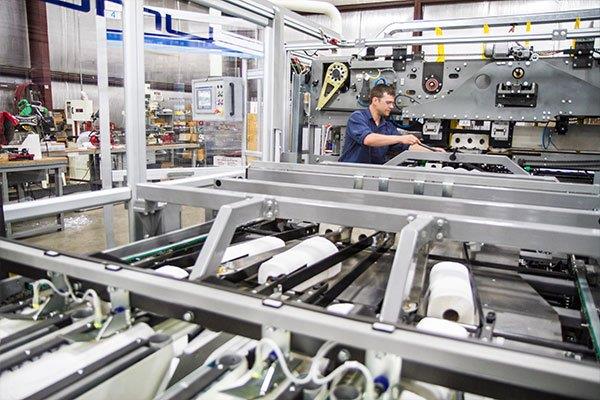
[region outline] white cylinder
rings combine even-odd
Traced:
[[[323,237],[318,236],[305,240],[291,249],[277,255],[266,261],[260,266],[258,274],[258,283],[263,284],[271,277],[276,277],[282,275],[287,275],[295,271],[304,266],[310,266],[327,257],[334,254],[338,251],[337,247],[330,241]],[[297,286],[295,290],[303,290],[323,280],[328,279],[338,274],[341,270],[341,263],[338,263],[322,273]]]
[[[189,273],[184,269],[176,266],[170,265],[165,265],[155,270],[155,273],[166,276],[172,277],[178,279],[187,279],[189,275]]]
[[[271,236],[266,236],[260,238],[236,244],[228,247],[223,255],[222,262],[226,262],[246,256],[252,256],[277,249],[285,247],[285,242],[279,238]]]
[[[469,271],[463,264],[455,262],[444,261],[438,263],[433,266],[430,273],[429,278],[430,285],[440,278],[446,278],[450,276],[454,276],[464,280],[469,281]]]
[[[463,338],[467,338],[469,335],[468,331],[461,325],[451,321],[435,318],[426,317],[421,320],[416,326],[417,330],[448,336]]]
[[[435,264],[430,273],[429,294],[429,299],[427,311],[427,316],[437,318],[468,324],[475,324],[475,310],[472,289],[467,268],[463,264],[448,262]]]

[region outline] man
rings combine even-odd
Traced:
[[[394,107],[395,89],[391,86],[381,84],[373,87],[370,92],[370,106],[366,109],[358,110],[352,113],[347,124],[344,147],[339,161],[344,162],[378,164],[384,164],[387,160],[387,152],[401,152],[409,149],[413,151],[432,151],[420,146],[420,140],[412,134],[398,135],[398,129],[387,119]]]

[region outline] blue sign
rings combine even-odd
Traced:
[[[244,55],[240,51],[224,48],[215,44],[213,38],[213,29],[209,28],[208,37],[202,37],[173,29],[173,16],[167,13],[162,14],[158,11],[144,7],[144,13],[154,16],[155,28],[158,32],[163,30],[163,20],[166,34],[156,34],[144,33],[144,43],[151,45],[158,45],[174,47],[182,47],[192,50],[212,50],[226,52],[232,55]],[[43,0],[47,3],[67,8],[75,11],[87,13],[91,12],[92,1],[95,2],[96,15],[104,18],[106,9],[105,4],[107,2],[122,5],[122,0]],[[122,41],[122,30],[108,29],[106,38],[110,41]]]

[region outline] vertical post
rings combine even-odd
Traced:
[[[223,59],[222,55],[218,54],[209,54],[209,76],[214,77],[219,77],[223,75]],[[213,37],[215,36],[215,33],[219,33],[223,30],[221,25],[209,25],[209,28],[212,29]],[[209,8],[209,15],[219,16],[221,15],[221,11],[217,9],[213,8]]]
[[[289,131],[291,132],[291,147],[289,151],[293,154],[295,153],[295,162],[302,163],[303,136],[303,132],[304,117],[303,119],[304,112],[302,92],[301,90],[302,86],[302,79],[304,76],[295,73],[292,75],[291,102],[291,126]]]
[[[247,147],[248,121],[248,108],[247,110],[248,102],[248,61],[244,58],[241,62],[241,76],[243,79],[244,90],[243,91],[243,102],[242,106],[243,114],[242,141],[242,147],[241,151],[242,159],[242,164],[244,167],[247,163],[246,151]]]
[[[107,41],[106,36],[106,21],[104,16],[96,15],[96,22],[97,62],[97,75],[99,110],[100,152],[100,173],[102,184],[102,189],[112,189],[112,164],[110,134],[110,127],[108,73]],[[113,204],[103,206],[104,223],[106,244],[107,248],[115,247],[113,223]]]
[[[144,43],[143,0],[129,0],[123,2],[123,34],[124,68],[125,112],[125,121],[127,154],[127,180],[132,194],[128,209],[129,213],[129,237],[131,241],[135,240],[136,224],[134,209],[137,200],[137,184],[146,182],[146,149],[144,96],[145,92]]]
[[[263,51],[263,65],[262,94],[263,103],[262,110],[262,115],[260,127],[260,145],[262,153],[262,161],[272,161],[272,153],[271,134],[273,127],[272,119],[273,109],[272,109],[274,100],[273,97],[274,88],[272,83],[273,81],[273,59],[274,55],[273,42],[273,29],[270,25],[264,28]]]
[[[0,195],[0,237],[6,237],[6,232],[4,214],[3,203],[4,205],[3,196],[4,195]],[[4,268],[0,268],[0,280],[8,278],[8,273]],[[4,189],[3,183],[0,183],[0,194],[4,193],[3,192],[3,187]],[[2,262],[3,261],[0,261],[0,267]]]
[[[287,76],[285,75],[286,67],[284,40],[284,24],[283,17],[276,6],[275,16],[271,22],[271,26],[265,27],[264,54],[264,78],[263,82],[264,90],[263,96],[264,100],[263,119],[261,139],[263,154],[263,161],[271,161],[275,159],[275,138],[276,132],[282,132],[285,124],[285,112],[286,92],[285,92]]]
[[[51,86],[51,75],[49,55],[49,48],[46,7],[46,3],[38,0],[27,0],[26,4],[27,18],[27,25],[29,40],[29,48],[31,63],[31,80],[42,88],[43,105],[50,110],[53,108]]]
[[[413,20],[422,20],[423,18],[423,5],[421,0],[415,0],[414,3]],[[415,54],[420,53],[422,49],[420,45],[414,45],[413,44],[412,49],[413,54]],[[413,32],[413,36],[422,36],[422,32]]]

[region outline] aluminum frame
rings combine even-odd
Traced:
[[[502,202],[587,210],[600,209],[600,186],[557,182],[539,177],[502,174],[465,174],[448,171],[344,163],[327,163],[319,165],[286,163],[269,163],[255,162],[248,169],[248,178],[285,183],[292,183],[343,188],[361,188],[368,190],[420,195]]]
[[[473,154],[467,153],[452,153],[430,152],[426,152],[404,151],[383,164],[388,166],[397,166],[410,160],[423,161],[455,162],[458,163],[475,163],[501,166],[505,168],[515,175],[530,175],[522,167],[508,157],[500,155]]]
[[[593,399],[600,389],[598,378],[598,366],[590,363],[550,357],[492,345],[428,334],[409,329],[394,329],[388,332],[374,330],[370,323],[346,318],[284,303],[278,308],[268,307],[262,303],[262,299],[187,281],[181,281],[127,267],[106,269],[103,263],[73,257],[61,254],[55,256],[45,255],[43,250],[3,239],[0,243],[0,254],[4,257],[39,269],[66,274],[74,278],[120,288],[164,302],[218,313],[251,323],[272,326],[324,340],[333,340],[353,347],[397,354],[405,360],[430,368],[442,368],[442,374],[456,378],[457,374],[472,379],[482,379],[493,385],[479,385],[480,390],[501,392],[503,386],[505,398],[512,396],[517,388],[538,392],[542,391],[550,395]],[[408,378],[419,379],[419,375],[407,375]]]
[[[526,243],[528,247],[548,251],[570,253],[583,256],[600,257],[600,229],[568,226],[560,226],[537,222],[525,222],[516,217],[508,217],[504,220],[492,220],[468,214],[450,214],[442,212],[424,212],[412,209],[390,208],[378,206],[365,207],[346,202],[343,193],[339,194],[337,201],[326,201],[285,196],[275,196],[214,189],[181,187],[174,186],[168,187],[152,184],[139,184],[138,189],[139,193],[146,201],[163,202],[214,209],[218,209],[225,205],[249,199],[263,199],[263,218],[272,218],[276,217],[324,222],[344,226],[359,227],[399,233],[409,220],[417,215],[430,215],[437,219],[441,219],[448,223],[447,239],[466,242],[475,241],[520,248]],[[207,247],[202,250],[199,257],[203,259],[210,259],[209,255],[202,252],[220,253],[230,244],[221,242],[215,247]],[[227,223],[228,218],[223,217],[211,228],[217,232],[226,229],[218,225]],[[506,215],[510,215],[511,204],[506,204],[505,209]],[[224,214],[232,214],[226,210]]]

